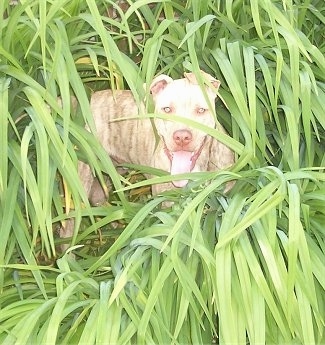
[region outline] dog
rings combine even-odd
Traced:
[[[157,117],[153,121],[141,115],[145,112],[144,104],[138,106],[131,91],[105,90],[96,92],[91,96],[90,107],[96,128],[99,141],[113,161],[117,163],[130,163],[153,167],[167,171],[172,175],[191,172],[212,171],[229,168],[234,162],[234,152],[229,148],[204,132],[172,120],[175,115],[198,122],[208,127],[215,128],[215,104],[216,92],[220,86],[220,82],[208,74],[202,71],[202,80],[204,81],[205,93],[201,88],[194,73],[185,73],[184,78],[175,80],[164,74],[154,78],[149,88],[153,101],[155,114],[162,114],[171,119],[169,120]],[[96,205],[103,203],[106,199],[104,191],[93,175],[89,166],[83,162],[79,162],[78,171],[81,180],[91,204]],[[152,194],[156,195],[167,189],[184,187],[189,180],[176,180],[170,183],[152,185]],[[61,237],[71,237],[72,231],[66,229]],[[160,139],[157,143],[157,134]],[[156,128],[156,134],[152,124]]]

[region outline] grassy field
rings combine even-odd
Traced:
[[[211,344],[212,340],[220,344],[325,344],[325,115],[325,41],[324,37],[325,5],[323,0],[247,0],[168,1],[22,0],[18,3],[2,0],[0,6],[0,100],[0,344]],[[169,179],[161,171],[153,180],[143,181],[139,174],[148,171],[148,167],[132,166],[126,176],[120,176],[93,134],[84,129],[85,122],[93,129],[88,100],[92,92],[105,88],[130,89],[138,101],[144,96],[142,85],[161,72],[178,79],[186,71],[198,72],[200,68],[221,81],[216,110],[217,120],[228,130],[228,137],[215,130],[210,133],[235,151],[236,163],[229,171],[200,173],[183,189],[152,198],[149,192],[150,184]],[[97,208],[89,205],[77,173],[78,158],[87,161],[101,179],[108,175],[113,183],[107,204]],[[70,245],[75,256],[61,254],[58,228],[70,217],[76,217],[76,229]],[[237,183],[228,195],[223,193],[225,183],[234,179]],[[80,106],[75,112],[70,105],[70,95],[77,97]],[[174,205],[166,210],[160,207],[165,200],[174,200]],[[62,98],[63,108],[57,105],[57,96]]]

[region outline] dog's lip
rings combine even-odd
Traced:
[[[170,173],[173,175],[180,173],[184,173],[191,172],[194,168],[197,160],[200,155],[204,145],[206,139],[206,135],[198,149],[193,151],[189,150],[182,150],[180,149],[172,151],[173,150],[169,150],[163,137],[162,138],[164,145],[164,151],[166,155],[169,159],[171,163]],[[179,180],[172,182],[175,187],[184,187],[188,182],[188,180]],[[174,158],[180,160],[176,165]],[[181,164],[181,166],[178,165]]]

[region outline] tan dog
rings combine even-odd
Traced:
[[[117,91],[105,90],[94,93],[91,99],[91,109],[98,134],[99,140],[112,159],[119,163],[125,162],[149,166],[168,171],[173,175],[193,171],[213,171],[226,168],[233,164],[234,160],[233,152],[225,145],[208,136],[202,131],[188,127],[181,123],[159,119],[155,119],[155,125],[161,140],[157,143],[150,119],[111,121],[116,119],[136,116],[140,112],[130,91]],[[205,97],[197,82],[194,74],[185,72],[185,78],[176,80],[164,75],[156,77],[149,88],[155,104],[155,113],[168,114],[172,119],[173,114],[196,121],[207,126],[215,127],[215,116],[209,109],[209,104],[214,109],[215,92],[210,88],[206,87],[208,101]],[[88,196],[94,179],[88,165],[80,163],[79,172]],[[153,193],[156,194],[165,189],[172,188],[172,183],[167,186],[153,185]],[[217,91],[220,82],[204,73],[204,75]],[[173,181],[174,186],[179,187],[186,185],[187,181]]]
[[[118,163],[126,162],[148,166],[168,171],[173,175],[195,171],[214,171],[226,168],[234,163],[234,154],[228,147],[198,129],[192,128],[178,122],[155,118],[154,122],[160,139],[158,144],[150,118],[142,118],[129,120],[111,121],[120,118],[133,117],[144,111],[144,105],[140,112],[130,91],[117,91],[105,90],[94,93],[91,98],[91,109],[96,127],[99,140],[111,158]],[[206,96],[202,91],[193,73],[185,73],[185,78],[175,80],[163,74],[155,78],[149,88],[152,95],[155,107],[155,113],[169,115],[172,120],[173,114],[196,121],[212,128],[215,128],[215,115],[210,111],[214,109],[216,96],[215,91],[219,88],[220,82],[202,71],[206,87]],[[80,177],[92,204],[101,204],[105,199],[104,192],[92,174],[90,167],[81,161],[78,168]],[[179,180],[172,183],[152,186],[152,193],[157,194],[164,190],[176,187],[182,187],[187,184],[187,180]],[[72,236],[71,230],[64,232],[63,237]]]

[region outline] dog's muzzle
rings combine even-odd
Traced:
[[[169,150],[165,142],[164,138],[162,138],[164,145],[164,151],[171,163],[170,171],[171,175],[173,175],[191,172],[194,168],[197,160],[200,155],[203,148],[206,140],[206,135],[201,144],[197,150],[193,151],[182,150],[174,151]],[[188,180],[179,180],[177,181],[172,181],[174,186],[180,188],[185,186],[188,182]]]

